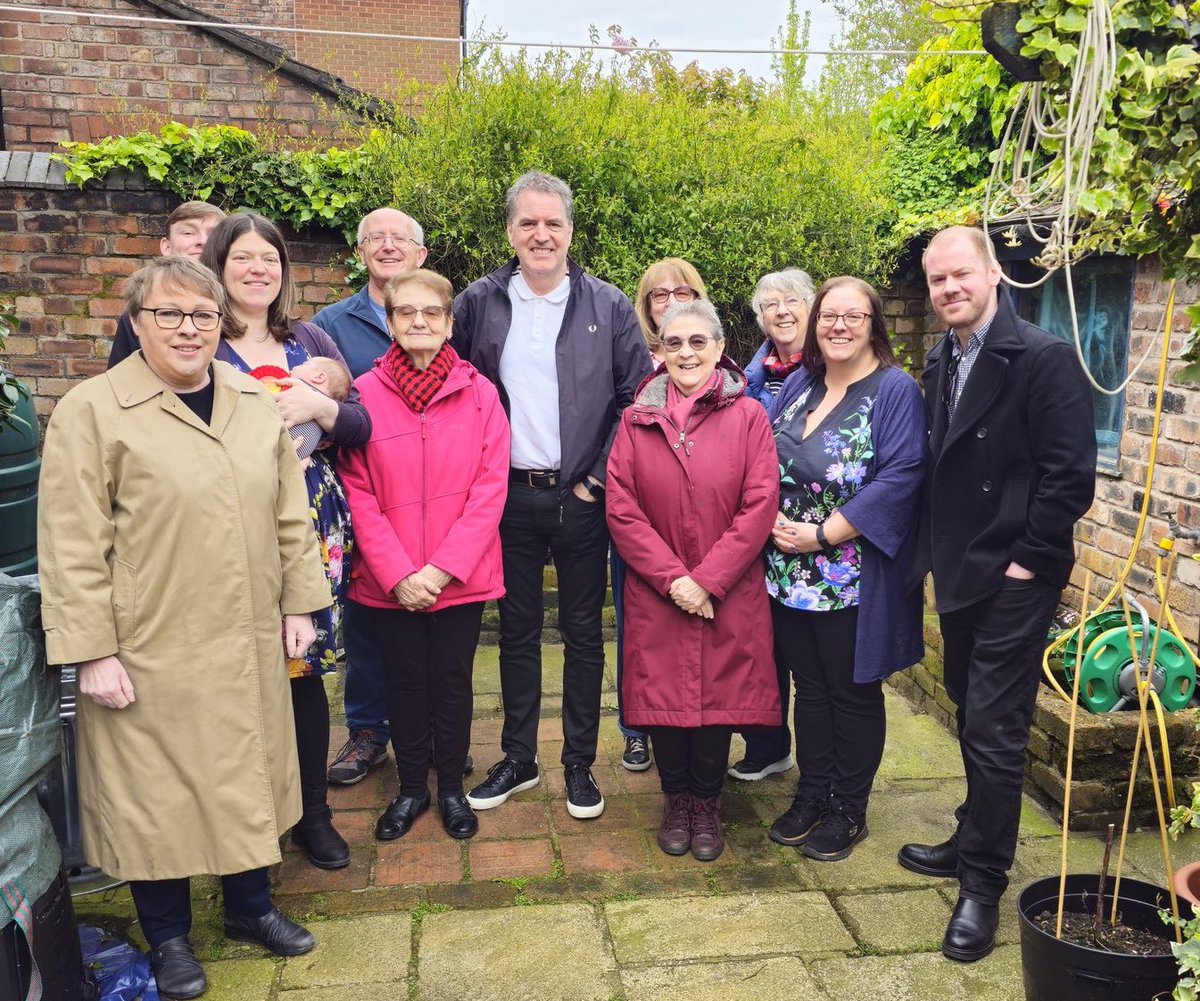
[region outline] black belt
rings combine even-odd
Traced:
[[[556,470],[526,470],[512,468],[510,472],[509,481],[524,484],[536,489],[549,489],[558,487],[560,479],[560,472]]]

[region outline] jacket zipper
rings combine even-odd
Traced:
[[[428,562],[426,557],[427,545],[427,428],[425,411],[419,414],[420,420],[422,447],[422,493],[421,516],[421,568]]]

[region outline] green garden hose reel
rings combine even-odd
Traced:
[[[1160,635],[1156,626],[1134,621],[1132,628],[1135,648],[1131,653],[1129,635],[1121,611],[1109,611],[1087,621],[1083,632],[1084,656],[1080,671],[1080,703],[1095,714],[1116,711],[1137,702],[1137,659],[1147,657],[1154,648],[1152,683],[1165,711],[1176,711],[1187,706],[1195,692],[1197,672],[1188,652],[1174,635],[1164,631]],[[1074,636],[1063,647],[1063,665],[1068,688],[1073,686],[1078,647]]]

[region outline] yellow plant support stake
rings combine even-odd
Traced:
[[[1061,845],[1060,875],[1056,924],[1056,938],[1061,939],[1068,855],[1068,835],[1071,785],[1073,766],[1073,750],[1080,683],[1084,651],[1082,641],[1076,647],[1076,668],[1074,674],[1072,698],[1069,718]],[[1093,575],[1088,571],[1085,576],[1081,608],[1081,622],[1086,620],[1087,609]]]

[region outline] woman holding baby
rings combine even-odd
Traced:
[[[367,442],[371,420],[352,389],[346,398],[318,377],[329,365],[311,362],[324,357],[344,367],[344,360],[333,341],[315,324],[291,320],[296,304],[286,244],[275,224],[255,213],[243,212],[228,216],[212,231],[201,260],[223,283],[234,323],[226,325],[217,357],[250,374],[265,367],[293,374],[274,398],[279,412],[295,439],[301,428],[314,422],[327,445],[353,447]],[[326,773],[329,738],[329,707],[321,675],[334,671],[338,642],[338,629],[348,573],[347,563],[352,543],[348,505],[328,454],[317,448],[304,470],[310,510],[331,591],[332,607],[314,616],[318,638],[304,655],[288,659],[300,767],[303,814],[291,837],[314,865],[330,870],[349,865],[349,848],[333,826],[327,799]]]

